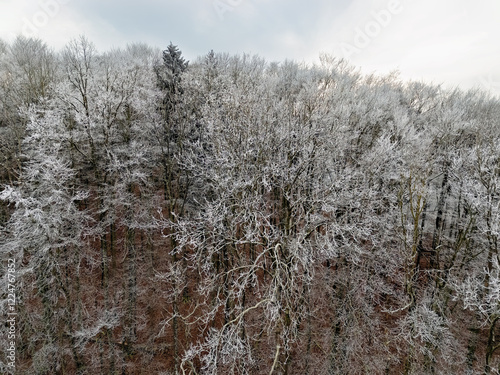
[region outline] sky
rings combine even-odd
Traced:
[[[101,52],[135,42],[142,42],[163,49],[171,42],[179,47],[188,60],[194,60],[212,50],[219,52],[257,54],[269,61],[294,60],[311,64],[318,62],[322,53],[345,59],[365,73],[385,74],[398,71],[402,79],[423,81],[451,88],[480,88],[500,96],[500,0],[245,0],[0,0],[0,38],[10,42],[19,34],[31,37],[38,37],[57,50],[62,48],[71,40],[85,34]]]

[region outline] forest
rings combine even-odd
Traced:
[[[0,40],[0,306],[2,318],[0,340],[0,372],[30,375],[69,374],[257,375],[404,374],[500,374],[500,100],[489,93],[401,79],[397,72],[388,75],[364,74],[344,60],[322,54],[320,63],[270,62],[258,56],[210,52],[188,63],[174,43],[162,50],[139,43],[101,53],[85,36],[71,41],[58,52],[41,40],[19,36],[10,43]]]

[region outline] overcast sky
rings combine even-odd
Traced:
[[[257,54],[271,61],[282,61],[286,59],[309,62],[317,62],[321,52],[346,58],[363,71],[385,73],[398,70],[403,78],[427,81],[453,87],[458,85],[464,88],[479,87],[500,95],[500,0],[238,0],[0,0],[0,38],[11,42],[17,34],[39,37],[56,49],[63,47],[68,41],[84,34],[102,51],[134,42],[144,42],[163,49],[172,41],[182,50],[187,59],[192,60],[208,51]]]

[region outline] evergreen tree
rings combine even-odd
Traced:
[[[163,64],[157,67],[156,71],[158,79],[158,83],[161,89],[172,95],[174,95],[181,92],[180,85],[182,72],[183,74],[186,70],[189,62],[182,57],[182,53],[177,46],[170,43],[166,50],[163,51]]]

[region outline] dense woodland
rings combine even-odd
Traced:
[[[323,55],[320,64],[312,66],[289,61],[270,63],[256,56],[209,53],[188,64],[178,47],[170,44],[164,52],[142,44],[100,53],[85,37],[71,41],[63,51],[52,51],[43,41],[19,37],[11,43],[0,42],[0,288],[2,316],[6,319],[8,259],[16,259],[17,374],[303,374],[498,374],[500,370],[500,101],[485,92],[452,90],[428,83],[403,81],[396,75],[364,75],[341,59]],[[0,339],[0,371],[6,372],[7,325]]]

